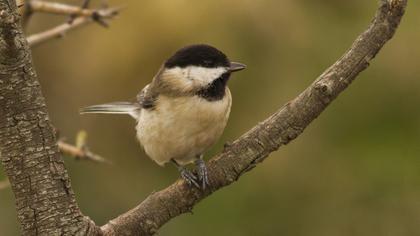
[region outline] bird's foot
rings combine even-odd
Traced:
[[[189,186],[195,185],[197,188],[200,188],[198,183],[197,182],[197,177],[190,171],[185,167],[179,164],[173,159],[171,159],[171,162],[176,166],[179,171],[182,178],[183,179],[186,181]]]
[[[206,165],[204,160],[200,158],[201,159],[196,160],[196,162],[195,163],[197,168],[198,180],[201,181],[201,188],[204,190],[207,188],[205,187],[209,185],[208,173]]]
[[[197,187],[198,188],[200,188],[199,184],[197,182],[197,178],[191,171],[184,167],[180,167],[179,169],[181,177],[186,181],[188,185],[192,186],[193,185]]]

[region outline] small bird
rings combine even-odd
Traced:
[[[127,114],[131,116],[137,121],[136,130],[136,136],[148,156],[158,164],[162,166],[171,161],[178,169],[182,178],[189,184],[204,189],[209,185],[207,168],[202,156],[220,137],[227,123],[231,108],[232,98],[227,83],[232,73],[245,69],[246,65],[235,62],[231,62],[223,52],[209,45],[198,44],[184,47],[177,51],[162,65],[150,84],[144,87],[137,97],[137,101],[133,103],[129,102],[117,102],[91,106],[81,109],[81,114],[90,113]],[[197,176],[188,170],[185,166],[193,162],[197,169]]]

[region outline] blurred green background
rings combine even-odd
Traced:
[[[234,140],[302,91],[326,68],[342,55],[359,33],[365,29],[377,7],[377,1],[355,0],[236,0],[226,1],[160,0],[148,1],[130,0],[114,1],[110,5],[124,4],[126,8],[107,30],[94,24],[69,34],[64,39],[54,40],[33,50],[33,58],[53,122],[67,140],[73,142],[75,134],[81,129],[88,130],[90,148],[112,161],[114,165],[104,165],[64,158],[82,211],[97,223],[102,224],[135,206],[152,192],[165,188],[179,176],[172,166],[161,168],[146,156],[135,139],[134,122],[130,117],[97,115],[79,116],[78,109],[84,106],[100,103],[133,99],[139,90],[148,83],[163,61],[180,47],[193,43],[208,43],[222,49],[231,59],[248,64],[248,69],[235,75],[229,83],[234,99],[230,121],[222,139],[207,156],[220,152],[224,142]],[[369,68],[296,140],[274,153],[263,163],[232,185],[215,193],[194,208],[194,215],[188,214],[173,219],[160,230],[159,235],[226,235],[230,236],[255,235],[309,235],[313,236],[354,235],[420,235],[420,79],[420,32],[420,1],[410,1],[405,18],[395,37],[380,53]],[[12,191],[7,189],[0,191],[0,235],[19,235]],[[62,22],[67,18],[37,14],[30,23],[28,33],[34,33]],[[78,5],[82,1],[67,1]]]

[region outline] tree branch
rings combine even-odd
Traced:
[[[58,147],[62,154],[70,156],[76,159],[77,160],[87,160],[95,162],[107,164],[111,164],[112,163],[101,156],[92,152],[85,146],[77,147],[79,146],[74,146],[63,141],[58,141]]]
[[[65,15],[86,16],[91,16],[97,11],[83,7],[79,7],[61,3],[56,2],[52,2],[37,0],[33,0],[28,2],[30,9],[34,12],[41,12],[54,14]]]
[[[190,212],[194,205],[215,191],[234,182],[242,175],[264,160],[269,154],[299,136],[303,131],[356,77],[362,71],[368,67],[370,62],[388,40],[392,38],[399,24],[408,0],[381,0],[379,8],[372,22],[366,31],[361,34],[346,53],[319,77],[304,91],[297,97],[288,103],[266,120],[256,126],[230,145],[220,154],[211,160],[208,165],[209,170],[210,186],[205,192],[187,186],[186,182],[179,180],[164,190],[152,194],[137,207],[111,221],[101,228],[105,235],[152,235],[169,220],[183,213]]]
[[[51,39],[63,37],[66,33],[70,31],[78,28],[89,23],[95,22],[99,23],[104,26],[108,26],[104,20],[105,19],[111,19],[118,14],[120,8],[108,8],[106,9],[94,10],[94,11],[86,9],[86,11],[90,11],[91,15],[84,16],[80,16],[76,18],[70,22],[67,22],[50,29],[43,32],[34,34],[27,37],[27,41],[32,48],[46,42]]]

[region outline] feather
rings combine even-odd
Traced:
[[[127,102],[115,102],[113,103],[112,103],[96,105],[91,106],[80,109],[80,114],[96,113],[103,114],[127,114],[131,116],[136,119],[138,119],[139,115],[140,108],[139,105],[133,103]]]

